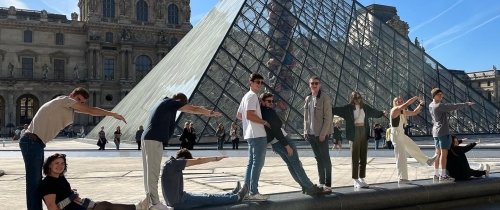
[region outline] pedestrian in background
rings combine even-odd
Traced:
[[[230,133],[230,137],[232,144],[232,148],[234,151],[234,149],[238,150],[239,142],[238,127],[235,121],[231,123]]]
[[[107,140],[105,135],[104,126],[102,126],[100,131],[98,133],[99,138],[98,141],[97,146],[98,144],[99,148],[98,150],[105,150],[105,146],[108,141]]]
[[[115,131],[114,134],[114,142],[117,150],[121,149],[120,148],[121,136],[122,133],[121,132],[120,126],[117,126]]]
[[[142,125],[140,125],[138,130],[136,131],[135,138],[136,142],[138,146],[138,150],[141,150],[141,137],[143,133],[144,130]]]
[[[223,150],[223,147],[225,139],[226,134],[225,131],[224,127],[222,123],[219,123],[216,132],[218,147],[217,149],[219,150]]]

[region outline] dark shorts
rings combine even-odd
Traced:
[[[436,148],[441,149],[450,149],[451,147],[451,139],[450,135],[444,135],[446,136],[434,137],[433,137],[435,145]]]

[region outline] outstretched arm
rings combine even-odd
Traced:
[[[221,113],[206,109],[200,106],[195,106],[190,104],[186,104],[179,109],[180,111],[195,114],[204,115],[208,117],[217,117],[221,116]]]
[[[94,116],[111,116],[115,118],[116,119],[121,120],[126,123],[126,122],[125,118],[121,115],[117,113],[102,109],[103,108],[95,107],[90,107],[84,104],[80,103],[76,103],[71,106],[76,112],[78,112],[91,115]]]
[[[227,158],[227,156],[218,156],[214,157],[203,157],[191,159],[187,159],[186,166],[187,167],[195,165],[204,164],[210,162],[214,162],[219,161],[225,158]]]

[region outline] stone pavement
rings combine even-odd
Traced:
[[[68,153],[68,172],[66,176],[71,184],[83,197],[87,197],[97,200],[105,200],[118,203],[135,203],[144,198],[142,163],[140,151],[135,150],[136,144],[122,143],[121,147],[126,150],[115,151],[113,143],[107,145],[108,151],[96,151],[95,140],[87,139],[58,139],[47,144],[45,156],[58,152]],[[190,167],[185,170],[185,190],[195,192],[216,192],[232,190],[237,180],[243,181],[247,160],[245,147],[238,151],[230,150],[219,151],[207,150],[193,150],[193,156],[202,156],[227,155],[231,157],[215,162]],[[0,169],[6,172],[0,179],[0,209],[25,209],[25,184],[24,165],[17,143],[6,143],[4,147],[0,147]],[[269,149],[259,184],[260,192],[264,194],[275,194],[300,191],[300,187],[292,179],[284,162]],[[371,184],[393,182],[397,181],[397,173],[393,156],[379,157],[373,157],[369,155],[366,181]],[[341,151],[331,151],[333,170],[333,188],[352,186],[349,152],[346,148]],[[410,180],[427,179],[433,174],[433,168],[419,165],[414,159],[408,158]],[[299,153],[306,172],[313,182],[317,182],[316,162],[309,149],[300,149]],[[497,171],[500,166],[500,158],[469,158],[471,162],[487,163],[492,165],[492,172]],[[164,152],[164,158],[174,154],[175,146]],[[494,148],[499,145],[493,140],[488,147]],[[433,150],[423,150],[427,155],[431,155]],[[482,144],[488,144],[484,139]]]

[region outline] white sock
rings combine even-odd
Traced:
[[[441,176],[446,176],[446,169],[441,169]]]
[[[440,170],[439,169],[435,169],[434,174],[436,176],[440,176],[439,172]]]

